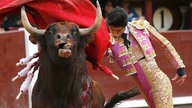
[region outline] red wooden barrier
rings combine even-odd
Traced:
[[[12,77],[13,77],[18,74],[16,73],[23,67],[16,67],[15,64],[20,58],[25,57],[25,49],[24,36],[24,32],[22,31],[9,31],[11,32],[0,33],[0,108],[28,108],[28,98],[27,94],[22,95],[19,101],[15,99],[19,91],[20,85],[24,79],[20,79],[14,82],[11,81]]]
[[[25,57],[24,36],[24,32],[22,31],[13,31],[5,33],[0,33],[0,68],[0,107],[5,108],[28,108],[28,95],[26,94],[21,96],[20,100],[15,100],[15,98],[18,92],[20,85],[24,79],[17,80],[15,83],[11,82],[12,77],[16,75],[17,73],[22,67],[16,67],[15,64],[20,58]],[[186,66],[186,71],[188,76],[186,80],[184,85],[180,87],[177,85],[172,80],[173,88],[173,94],[175,97],[180,96],[192,96],[192,90],[191,86],[192,78],[192,67],[191,63],[192,59],[191,54],[192,56],[192,31],[168,31],[170,32],[166,32],[162,33],[173,45],[181,56]],[[131,78],[129,77],[124,76],[120,69],[116,63],[110,64],[108,58],[104,58],[102,62],[102,63],[106,65],[113,70],[114,73],[120,77],[119,81],[116,80],[111,77],[107,76],[102,72],[98,70],[92,70],[91,64],[87,62],[87,64],[88,70],[92,78],[99,82],[100,86],[101,86],[104,93],[107,98],[110,98],[115,92],[119,91],[126,90],[133,87],[134,85]],[[174,76],[176,71],[169,61],[165,58],[164,54],[160,53],[163,51],[159,47],[154,45],[157,55],[156,60],[162,70],[167,74],[170,79]],[[134,99],[143,98],[140,96],[136,96]]]

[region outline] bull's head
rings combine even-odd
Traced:
[[[76,24],[68,22],[59,22],[52,24],[45,30],[36,28],[31,25],[27,17],[24,7],[21,10],[21,18],[24,28],[31,34],[30,39],[32,43],[36,43],[43,39],[40,38],[44,38],[46,42],[45,44],[47,45],[48,53],[51,53],[51,55],[55,55],[61,57],[65,57],[63,58],[70,57],[72,54],[73,50],[77,49],[77,47],[81,41],[82,44],[82,38],[90,38],[90,36],[94,34],[99,28],[101,24],[102,20],[102,16],[100,6],[98,2],[97,3],[97,11],[96,18],[94,23],[91,27],[87,28],[79,28]],[[55,53],[56,52],[58,53]]]

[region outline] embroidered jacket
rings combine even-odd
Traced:
[[[111,37],[111,42],[112,44],[110,48],[116,60],[119,65],[124,71],[126,75],[130,75],[136,73],[136,69],[135,69],[134,65],[137,61],[143,57],[145,57],[145,59],[149,61],[153,59],[156,55],[154,50],[151,44],[150,39],[153,41],[154,41],[160,45],[164,50],[166,55],[170,60],[175,67],[177,69],[185,66],[183,63],[183,62],[178,54],[175,50],[174,48],[168,40],[159,33],[145,20],[137,20],[139,21],[135,21],[129,22],[127,26],[128,26],[130,32],[129,37],[129,41],[130,39],[131,43],[128,49],[126,47],[123,43],[123,39],[119,38],[117,39],[113,39],[115,38]],[[149,32],[154,35],[149,36]]]

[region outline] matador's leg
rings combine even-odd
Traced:
[[[137,68],[137,73],[133,76],[136,82],[141,90],[143,95],[144,95],[145,99],[147,102],[150,108],[173,108],[172,97],[172,87],[171,83],[169,79],[159,68],[154,60],[146,61],[148,60],[144,59],[135,64],[136,70]]]

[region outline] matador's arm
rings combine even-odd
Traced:
[[[157,43],[162,47],[163,47],[165,54],[175,67],[176,69],[183,68],[186,66],[184,65],[182,60],[181,59],[179,55],[176,51],[175,49],[169,41],[156,30],[153,26],[149,25],[147,29],[150,30],[148,31],[154,35],[151,35],[150,38],[151,40],[156,42]]]

